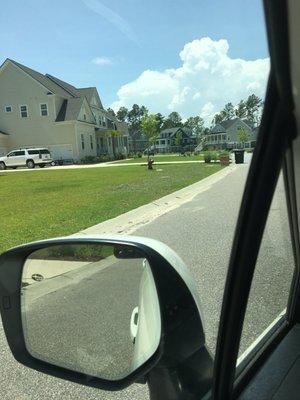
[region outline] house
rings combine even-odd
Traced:
[[[193,151],[197,144],[196,137],[194,136],[189,128],[181,127],[177,127],[173,128],[168,128],[161,131],[156,141],[155,146],[153,146],[158,153],[164,153],[180,151],[180,150]],[[180,138],[180,144],[177,143],[178,138]]]
[[[134,132],[130,134],[129,139],[129,151],[133,153],[137,153],[141,152],[141,153],[145,151],[148,145],[148,141],[145,135],[138,131],[139,132]]]
[[[44,75],[10,59],[6,59],[0,68],[0,155],[14,148],[27,147],[46,147],[51,151],[53,159],[60,160],[68,160],[77,162],[87,156],[108,155],[115,155],[119,153],[127,153],[128,139],[128,130],[126,126],[106,111],[103,106],[96,87],[78,88],[49,74]]]
[[[239,118],[236,118],[223,121],[215,125],[206,136],[206,146],[213,148],[221,148],[225,149],[240,148],[244,147],[247,148],[254,148],[256,141],[258,128],[254,128],[253,124],[247,120],[243,120]],[[239,140],[239,131],[244,130],[248,135],[249,140],[243,144]]]

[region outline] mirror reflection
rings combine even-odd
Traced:
[[[150,358],[158,348],[161,332],[160,312],[156,289],[150,266],[147,259],[141,251],[129,246],[121,246],[87,243],[89,244],[55,245],[35,251],[28,257],[24,265],[22,277],[21,303],[23,330],[27,349],[34,357],[75,371],[109,380],[118,380],[128,375]]]

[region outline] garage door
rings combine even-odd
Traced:
[[[73,160],[73,150],[72,145],[53,145],[48,147],[54,160]]]

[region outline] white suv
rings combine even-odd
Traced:
[[[33,168],[37,165],[42,168],[47,164],[51,164],[53,161],[50,153],[48,149],[44,148],[25,148],[21,149],[10,151],[6,156],[0,158],[0,170],[3,170],[7,168],[12,168],[14,169],[18,167],[25,166],[29,168]]]

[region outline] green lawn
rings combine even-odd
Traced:
[[[159,162],[176,161],[180,162],[183,161],[199,161],[203,160],[203,156],[201,155],[197,155],[185,156],[173,154],[171,155],[156,155],[153,157],[155,162]],[[147,162],[147,156],[143,156],[142,158],[138,158],[127,160],[118,161],[117,163],[138,163],[142,164]]]
[[[71,234],[88,227],[119,215],[193,183],[221,169],[221,165],[189,164],[165,165],[150,172],[146,168],[129,166],[106,168],[51,170],[24,172],[0,173],[0,196],[1,200],[0,213],[0,253],[13,246],[30,241]]]

